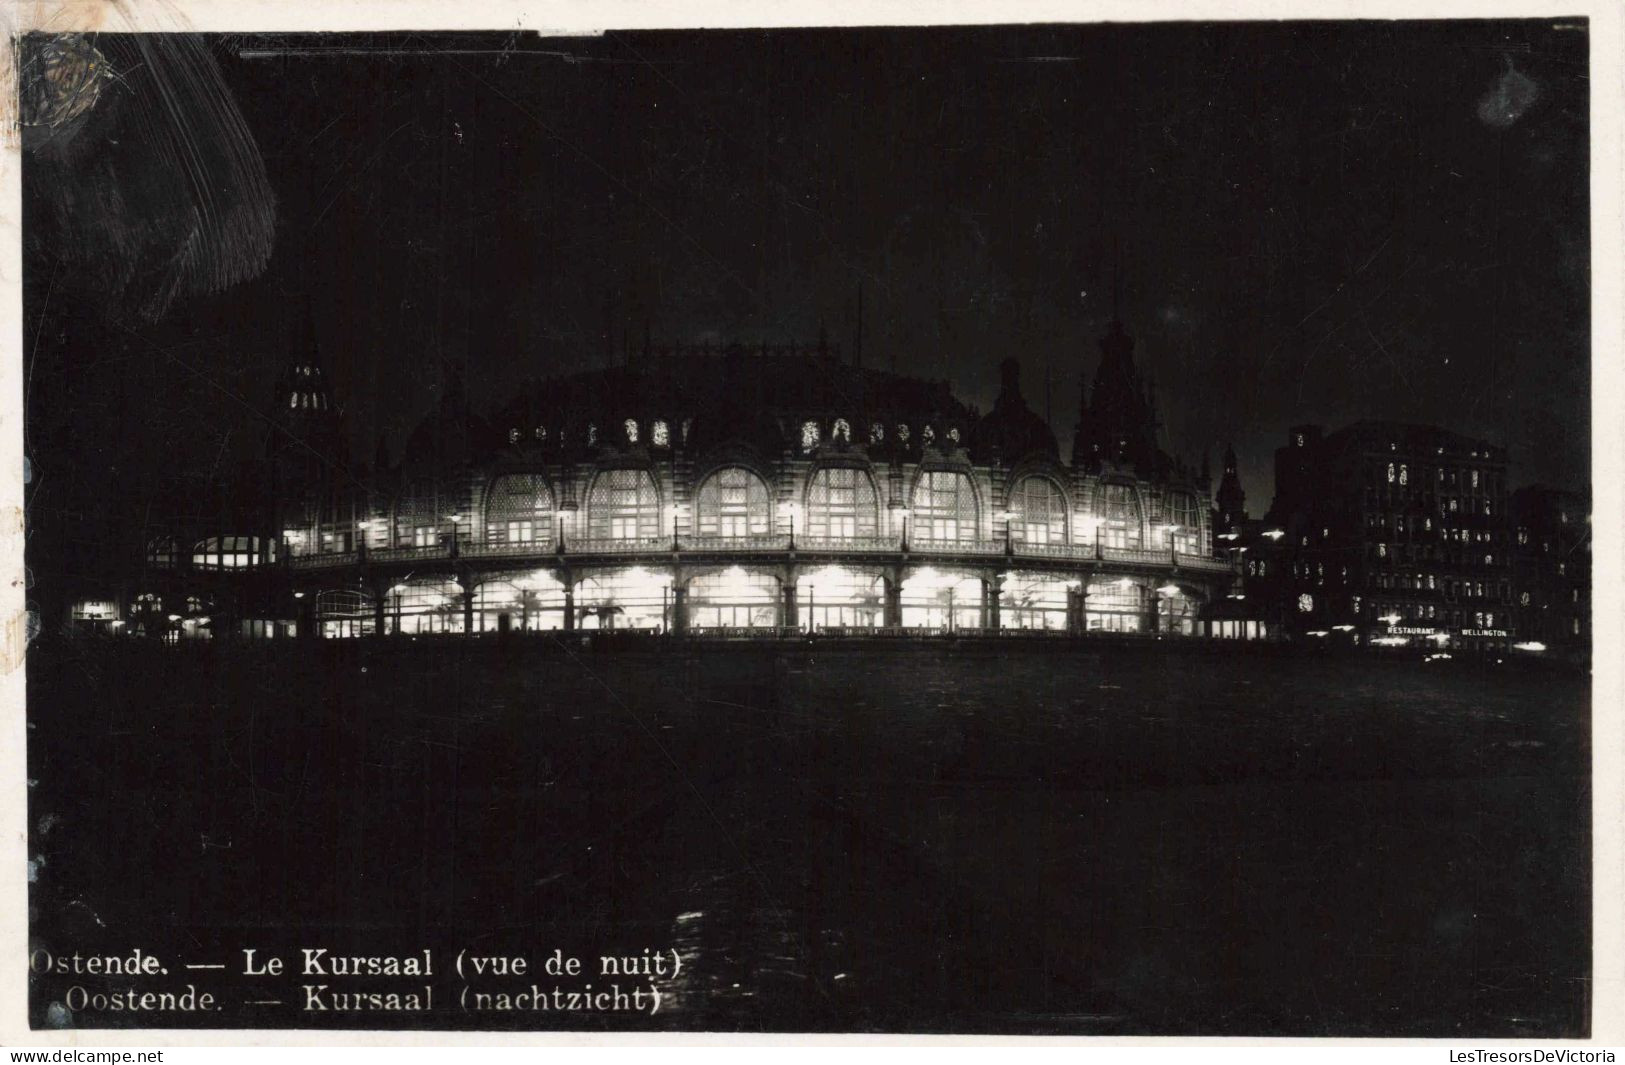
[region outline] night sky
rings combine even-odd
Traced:
[[[522,35],[231,37],[208,46],[261,154],[277,206],[274,252],[262,273],[212,294],[180,294],[156,322],[109,307],[91,280],[62,265],[48,225],[29,232],[30,450],[41,468],[113,466],[144,479],[257,451],[276,373],[290,360],[306,307],[349,421],[356,459],[370,460],[380,433],[394,450],[435,400],[446,364],[463,364],[476,408],[491,412],[525,380],[617,361],[627,340],[816,340],[821,328],[851,351],[862,288],[864,363],[953,382],[962,398],[987,410],[996,392],[998,360],[1018,356],[1028,399],[1068,449],[1082,381],[1093,373],[1120,271],[1123,317],[1159,393],[1168,451],[1195,460],[1235,442],[1253,514],[1269,504],[1271,452],[1291,424],[1377,417],[1430,422],[1507,445],[1517,482],[1583,486],[1589,478],[1587,37],[1582,24],[1514,23],[1305,23],[988,29],[616,34],[551,40]],[[39,164],[24,174],[31,220],[42,218]],[[141,86],[134,70],[96,106],[114,107]]]

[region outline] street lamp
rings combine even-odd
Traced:
[[[679,515],[686,512],[686,508],[677,504],[670,504],[665,509],[671,525],[672,548],[674,552],[679,550],[678,523]]]
[[[1005,551],[1007,555],[1013,554],[1013,523],[1014,513],[1007,509],[998,512],[994,515],[995,519],[1003,523],[1005,534]]]
[[[793,501],[784,501],[779,504],[779,513],[787,519],[789,530],[789,546],[790,550],[795,550],[795,539],[799,513],[799,505]]]

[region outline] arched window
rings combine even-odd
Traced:
[[[851,431],[849,422],[843,418],[838,418],[834,423],[832,431],[832,438],[844,442],[850,442]]]
[[[663,420],[658,420],[653,423],[651,433],[653,445],[658,448],[668,447],[670,443],[670,433],[668,423]]]
[[[1197,503],[1197,498],[1193,493],[1181,491],[1170,492],[1167,498],[1167,520],[1170,527],[1170,544],[1181,553],[1192,554],[1200,552],[1201,534],[1201,513]]]
[[[820,438],[820,431],[817,422],[809,420],[802,424],[800,434],[801,447],[805,451],[809,451],[816,447]]]
[[[1033,475],[1022,478],[1011,490],[1009,504],[1011,537],[1013,541],[1036,544],[1063,544],[1067,542],[1067,514],[1065,498],[1057,485],[1047,477]]]
[[[397,500],[394,516],[396,546],[433,547],[439,545],[447,523],[443,515],[450,513],[442,504],[437,485],[431,480],[421,480],[408,485]]]
[[[486,497],[486,539],[489,544],[519,545],[531,543],[552,544],[554,499],[544,476],[533,473],[503,475],[493,481]]]
[[[767,534],[771,517],[770,496],[766,482],[746,468],[735,466],[717,470],[702,482],[696,494],[696,522],[699,535],[733,537]]]
[[[192,565],[194,569],[228,569],[253,567],[258,564],[261,544],[257,536],[231,536],[213,537],[197,542],[192,549]]]
[[[499,632],[505,629],[521,632],[562,629],[564,621],[565,591],[563,584],[551,573],[544,571],[494,576],[486,579],[475,588],[474,620],[477,632]]]
[[[977,532],[977,506],[969,476],[959,471],[925,471],[916,483],[912,504],[913,518],[912,528],[914,538],[921,541],[950,541],[975,539]]]
[[[688,590],[688,624],[691,630],[772,627],[780,625],[782,595],[778,580],[771,574],[747,573],[742,567],[734,566],[722,571],[703,574],[690,579]]]
[[[876,536],[878,526],[878,496],[872,479],[865,470],[843,467],[827,467],[816,471],[811,479],[807,490],[805,528],[806,535],[813,538],[847,538]]]
[[[324,639],[352,638],[374,634],[376,617],[373,597],[365,592],[349,590],[322,591],[317,595],[315,606],[318,631]]]
[[[594,480],[588,495],[588,537],[598,539],[629,539],[652,538],[660,534],[659,494],[652,476],[645,470],[618,469],[601,472]]]
[[[639,439],[639,434],[638,423],[632,419],[626,419],[623,424],[626,439],[629,444],[636,444]]]
[[[1132,485],[1108,484],[1103,487],[1103,512],[1101,516],[1101,542],[1105,547],[1121,548],[1140,547],[1143,543],[1143,519],[1137,491]]]
[[[870,424],[869,433],[869,442],[872,444],[881,444],[884,440],[885,432],[885,428],[883,424],[879,422],[875,422]]]

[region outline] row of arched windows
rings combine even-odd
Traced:
[[[1006,514],[1011,540],[1034,544],[1066,544],[1098,526],[1101,542],[1112,547],[1144,546],[1144,513],[1138,491],[1131,485],[1107,485],[1102,492],[1098,517],[1076,531],[1067,497],[1049,476],[1031,474],[1017,480],[1009,491]],[[880,494],[870,472],[856,467],[824,467],[813,472],[804,494],[798,531],[812,538],[844,539],[872,537],[884,531]],[[668,530],[659,489],[650,471],[629,468],[602,471],[593,480],[586,495],[584,535],[594,539],[644,539],[658,537]],[[763,477],[743,466],[726,466],[707,474],[694,495],[692,529],[700,536],[743,537],[773,532],[774,494]],[[969,475],[957,470],[926,470],[919,475],[909,501],[910,537],[920,541],[964,541],[981,536],[981,503]],[[486,541],[499,544],[548,543],[555,537],[555,496],[542,474],[524,473],[499,476],[491,485],[485,504]],[[419,495],[404,501],[397,513],[398,543],[413,544],[418,526],[436,526],[434,499]],[[1168,500],[1171,525],[1193,535],[1202,522],[1195,496],[1176,492]]]

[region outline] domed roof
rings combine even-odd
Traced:
[[[412,472],[426,472],[450,470],[481,458],[497,445],[498,437],[488,422],[470,410],[460,374],[454,370],[450,375],[438,404],[414,429],[407,439],[402,452],[401,470]]]
[[[976,422],[976,413],[955,398],[947,384],[852,366],[827,346],[803,347],[734,344],[650,349],[630,365],[538,381],[500,410],[496,424],[513,445],[571,449],[589,446],[660,445],[652,427],[662,425],[669,445],[695,450],[728,442],[747,443],[769,453],[802,446],[805,425],[815,423],[821,442],[868,446],[878,443],[889,450],[898,445],[899,425],[913,428],[902,449],[918,448],[928,434],[942,444],[970,437]],[[877,442],[870,436],[874,424],[884,428]],[[623,427],[634,422],[637,440]]]
[[[985,452],[997,451],[1008,462],[1036,453],[1057,459],[1059,454],[1056,440],[1052,431],[1042,418],[1028,408],[1021,393],[1019,378],[1020,364],[1015,358],[1007,358],[1001,364],[1001,391],[992,410],[982,419],[978,427],[976,441],[978,450]]]

